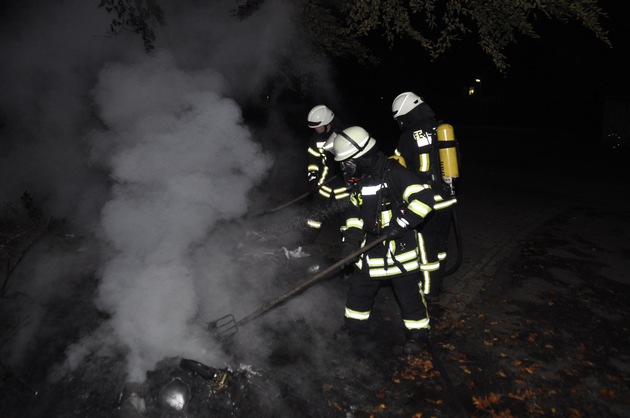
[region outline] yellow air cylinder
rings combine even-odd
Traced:
[[[452,125],[448,124],[440,124],[437,129],[437,137],[438,141],[453,141],[452,147],[442,148],[439,149],[439,153],[442,177],[446,179],[459,177],[457,153],[454,141],[455,141],[454,131]]]

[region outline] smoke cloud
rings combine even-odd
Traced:
[[[243,114],[242,105],[275,99],[283,87],[269,82],[287,70],[312,80],[322,97],[332,92],[328,65],[304,41],[291,3],[270,0],[246,22],[229,17],[235,2],[164,1],[167,25],[157,29],[157,53],[146,56],[139,37],[131,32],[105,38],[110,16],[90,2],[69,0],[56,2],[35,1],[23,6],[16,2],[0,12],[1,50],[6,58],[1,71],[0,124],[0,174],[5,180],[0,199],[7,202],[29,189],[44,212],[65,219],[95,235],[103,245],[96,258],[100,261],[95,305],[109,316],[107,322],[68,348],[65,366],[76,367],[95,346],[124,347],[130,380],[143,381],[146,372],[165,356],[188,356],[210,363],[217,361],[217,351],[204,328],[208,319],[237,300],[258,301],[260,296],[242,294],[244,284],[249,292],[265,287],[263,283],[248,283],[250,274],[240,274],[241,281],[225,282],[225,275],[235,272],[233,246],[240,240],[233,235],[244,232],[222,226],[252,211],[260,202],[251,202],[252,196],[261,196],[260,185],[278,172],[276,162],[302,154],[307,132],[292,133],[285,118],[271,112],[267,120],[273,123],[249,128]],[[21,285],[32,293],[46,286],[39,301],[41,307],[72,283],[62,271],[33,279],[39,286],[28,285],[29,275],[37,275],[37,269],[26,270]],[[31,327],[18,340],[23,347],[36,332]],[[304,172],[299,162],[285,170],[285,174]]]
[[[102,230],[115,255],[104,268],[98,301],[101,307],[111,313],[114,329],[130,351],[130,378],[141,381],[145,371],[166,356],[204,353],[212,343],[195,335],[205,335],[194,321],[201,300],[213,296],[198,294],[191,271],[190,249],[203,239],[217,222],[242,216],[248,209],[247,194],[266,173],[271,161],[243,124],[239,107],[233,100],[222,97],[223,79],[212,71],[188,74],[177,68],[173,59],[166,55],[145,59],[134,65],[109,65],[99,73],[99,82],[94,90],[95,102],[115,150],[110,159],[112,177],[115,181],[111,198],[102,209]],[[98,134],[99,141],[107,141],[108,137]]]

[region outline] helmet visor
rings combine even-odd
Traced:
[[[312,128],[314,128],[321,125],[323,123],[320,121],[308,121],[308,126]]]

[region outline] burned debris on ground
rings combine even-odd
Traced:
[[[0,388],[0,416],[95,417],[201,417],[205,416],[314,417],[504,417],[543,416],[581,417],[592,416],[625,417],[630,413],[630,401],[626,389],[630,381],[629,333],[625,319],[630,313],[628,284],[613,280],[601,271],[615,267],[613,256],[627,256],[627,250],[610,247],[583,227],[586,223],[606,234],[624,234],[623,230],[606,230],[607,225],[629,225],[630,219],[624,215],[579,208],[564,211],[528,235],[496,273],[484,279],[482,290],[455,317],[448,314],[459,295],[446,293],[439,302],[431,302],[433,356],[428,349],[413,357],[402,354],[403,335],[398,308],[392,292],[386,285],[379,294],[373,315],[372,338],[354,347],[331,337],[341,320],[333,324],[326,318],[295,317],[260,321],[252,325],[264,339],[264,346],[252,347],[245,329],[230,349],[231,359],[228,364],[208,365],[186,358],[166,358],[147,374],[146,381],[135,386],[126,381],[124,352],[93,351],[71,372],[52,378],[56,367],[63,361],[64,349],[105,319],[91,303],[97,279],[86,271],[65,298],[52,300],[46,307],[46,321],[67,323],[62,334],[42,334],[33,339],[18,369],[3,361]],[[21,327],[28,298],[5,294],[0,301],[2,349],[16,336],[15,329]],[[319,239],[322,250],[311,260],[300,258],[293,264],[284,261],[287,274],[304,275],[313,260],[323,265],[334,259],[335,234]],[[44,235],[37,245],[63,247],[75,251],[77,245],[61,227]],[[348,283],[340,274],[318,285],[335,298],[341,310]],[[2,237],[17,235],[5,222]],[[295,284],[285,277],[280,285]]]

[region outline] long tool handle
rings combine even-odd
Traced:
[[[267,303],[254,312],[238,321],[236,326],[241,326],[262,315],[278,305],[304,290],[318,281],[324,279],[331,273],[350,262],[351,262],[357,257],[386,240],[387,236],[384,236],[368,243],[348,256],[340,260],[314,276],[292,289],[279,296],[273,300]]]
[[[290,201],[276,207],[266,210],[253,216],[257,217],[268,214],[276,212],[294,204],[308,197],[309,193],[307,192],[297,197]],[[325,181],[322,185],[326,185],[330,183],[340,176],[337,174]]]

